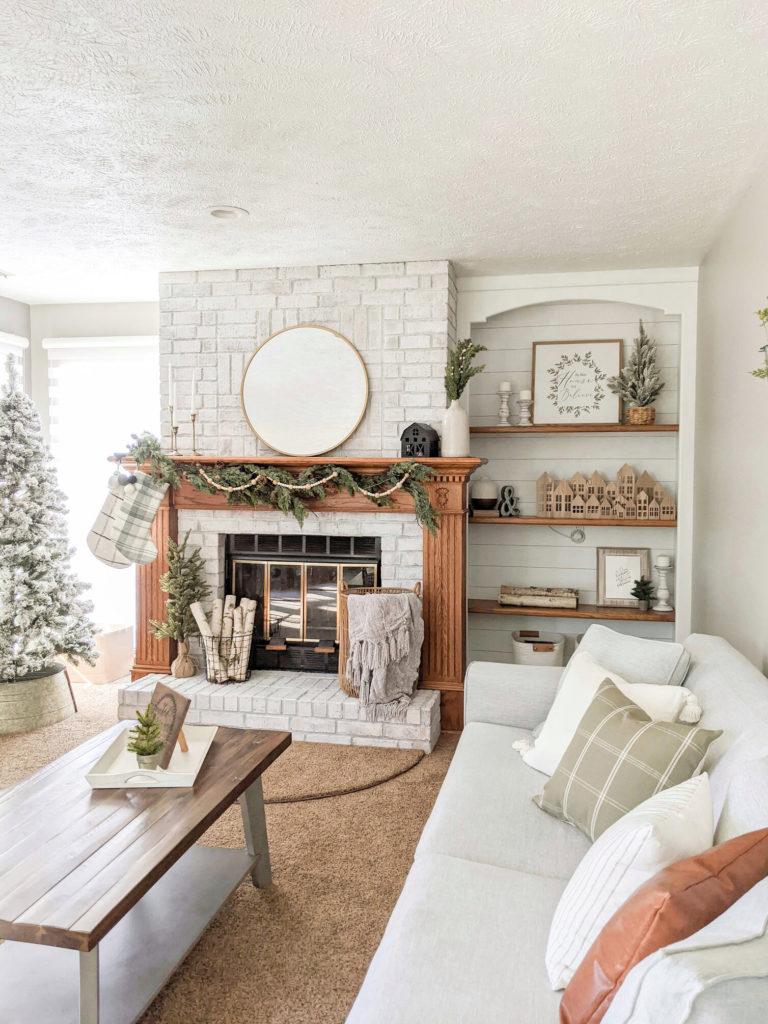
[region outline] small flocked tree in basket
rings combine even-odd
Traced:
[[[76,578],[70,566],[71,550],[68,543],[65,500],[58,486],[53,460],[44,442],[38,413],[31,399],[19,389],[13,357],[7,357],[8,382],[0,394],[0,691],[0,732],[24,731],[48,725],[67,717],[74,710],[64,666],[54,660],[61,655],[95,664],[94,627],[89,617],[92,607],[82,596],[87,587]]]
[[[481,352],[486,350],[485,346],[473,344],[470,338],[458,341],[454,349],[449,349],[444,379],[446,395],[450,404],[444,416],[441,444],[441,455],[448,457],[465,457],[470,454],[469,441],[469,419],[466,410],[460,405],[459,400],[472,377],[482,372],[486,367],[473,365],[474,358]]]
[[[634,425],[649,425],[655,423],[655,411],[653,403],[664,387],[656,362],[656,343],[646,332],[642,319],[639,320],[639,337],[634,340],[633,349],[628,363],[617,376],[609,378],[608,385],[613,393],[618,394],[627,406],[627,422]]]
[[[184,678],[194,675],[197,666],[189,653],[189,638],[200,632],[190,608],[192,604],[205,600],[210,595],[210,588],[204,577],[204,565],[199,548],[195,548],[188,554],[187,547],[189,536],[188,531],[180,545],[169,538],[167,558],[169,570],[160,577],[160,588],[169,595],[166,604],[166,620],[161,623],[151,620],[152,631],[159,640],[172,639],[178,643],[178,653],[171,665],[171,672],[175,678]]]

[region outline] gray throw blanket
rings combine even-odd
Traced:
[[[424,633],[421,600],[414,594],[369,594],[365,595],[350,595],[348,599],[348,618],[350,650],[346,671],[348,679],[359,689],[360,702],[369,720],[403,720],[417,680]]]

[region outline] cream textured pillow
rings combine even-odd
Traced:
[[[531,747],[523,752],[523,759],[531,767],[551,776],[562,758],[583,716],[603,681],[608,678],[628,697],[656,721],[696,723],[700,718],[701,710],[694,695],[684,687],[628,682],[620,676],[605,669],[587,652],[579,650],[573,656],[569,664],[567,678],[557,694],[540,733]]]
[[[696,855],[711,847],[714,828],[712,806],[707,773],[703,773],[651,797],[626,814],[597,839],[574,872],[561,898],[552,921],[545,958],[547,972],[553,989],[564,989],[604,925],[635,890],[659,871],[680,860]]]

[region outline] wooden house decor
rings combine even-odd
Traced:
[[[536,516],[546,518],[651,520],[656,522],[674,521],[676,517],[676,504],[663,486],[646,471],[638,475],[632,467],[625,464],[618,472],[616,480],[606,481],[597,470],[587,478],[578,472],[568,480],[558,481],[546,472],[538,478],[536,488]]]

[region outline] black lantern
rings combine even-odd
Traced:
[[[401,456],[414,458],[421,457],[437,457],[439,453],[439,438],[437,432],[427,424],[421,423],[413,423],[405,429],[401,435]]]

